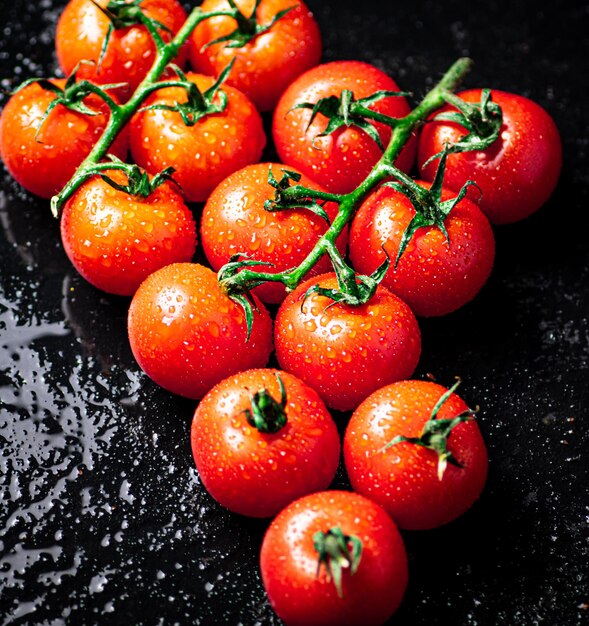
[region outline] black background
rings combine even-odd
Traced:
[[[399,625],[589,624],[589,388],[589,257],[585,221],[589,197],[587,116],[589,7],[582,4],[551,3],[548,9],[538,2],[345,2],[309,0],[324,33],[324,60],[355,58],[377,64],[418,97],[460,55],[471,55],[477,62],[465,85],[494,87],[527,95],[548,109],[562,132],[565,162],[556,195],[538,214],[518,225],[497,229],[497,259],[494,274],[475,302],[445,319],[422,321],[423,351],[417,377],[431,373],[448,385],[456,374],[464,378],[461,394],[472,405],[481,404],[480,423],[490,451],[490,477],[482,499],[461,520],[434,532],[404,533],[410,557],[410,585],[403,604],[392,623]],[[125,318],[128,301],[99,293],[75,274],[61,248],[57,224],[50,217],[48,203],[25,194],[4,172],[0,181],[0,499],[0,624],[188,624],[278,624],[264,597],[257,568],[258,549],[267,523],[248,520],[222,510],[204,491],[192,467],[188,434],[194,405],[157,388],[138,369],[127,346]],[[4,90],[27,77],[55,72],[52,39],[62,0],[1,0],[0,72]],[[341,472],[336,484],[346,485]]]

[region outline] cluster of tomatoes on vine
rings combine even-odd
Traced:
[[[7,169],[28,191],[49,199],[60,214],[63,247],[79,273],[99,289],[132,298],[128,319],[129,341],[139,365],[154,381],[171,392],[200,401],[191,427],[194,458],[203,484],[222,505],[245,516],[275,517],[263,541],[261,572],[272,606],[287,624],[379,624],[399,606],[407,583],[407,559],[398,528],[431,529],[457,518],[478,498],[487,477],[487,453],[472,410],[450,389],[432,382],[410,380],[422,351],[417,316],[444,316],[472,300],[492,271],[495,246],[491,225],[524,219],[546,202],[556,184],[561,164],[560,136],[544,109],[521,96],[484,88],[454,93],[470,62],[460,59],[412,111],[393,79],[375,67],[352,60],[319,65],[322,39],[312,15],[300,0],[207,0],[187,16],[177,0],[69,0],[56,28],[57,57],[67,79],[30,79],[14,93],[0,117],[0,152]],[[341,454],[339,434],[327,408],[353,412],[344,437],[344,460],[354,492],[329,491]],[[259,163],[266,140],[260,112],[273,111],[273,141],[282,163]],[[185,203],[205,203],[200,216],[200,240],[210,268],[191,262],[197,246],[196,214]],[[273,349],[281,370],[264,369]],[[273,323],[265,305],[279,306]],[[420,180],[410,178],[416,157]],[[196,73],[183,70],[188,59]]]

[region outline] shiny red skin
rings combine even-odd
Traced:
[[[340,456],[340,439],[334,422],[317,393],[307,385],[288,373],[270,369],[258,369],[239,373],[219,383],[203,398],[195,412],[191,432],[191,439],[193,455],[200,478],[208,491],[220,504],[239,514],[255,517],[272,517],[293,501],[309,493],[326,489],[334,478]],[[287,424],[275,434],[262,433],[248,423],[245,411],[251,408],[251,396],[265,388],[278,403],[282,399],[277,377],[278,373],[286,390],[287,404],[285,409]]]
[[[131,150],[134,161],[143,168],[154,174],[167,167],[175,167],[174,178],[179,184],[186,199],[191,202],[204,202],[216,186],[233,172],[259,160],[266,142],[261,117],[249,99],[239,91],[229,86],[222,86],[228,97],[227,106],[223,112],[204,116],[192,126],[186,126],[178,112],[157,110],[146,111],[135,114],[130,124]],[[146,105],[163,104],[172,106],[179,102],[186,102],[187,98],[185,89],[173,87],[160,90],[147,100]],[[196,84],[203,93],[215,83],[213,78],[188,72],[187,78]]]
[[[381,90],[401,91],[396,83],[387,75],[372,65],[356,61],[338,61],[318,66],[308,71],[292,83],[278,102],[273,120],[273,138],[281,161],[297,168],[331,192],[338,193],[350,193],[365,179],[382,155],[382,151],[373,139],[356,127],[342,128],[325,137],[316,137],[326,129],[327,119],[319,113],[308,129],[311,111],[307,109],[292,109],[298,104],[306,102],[316,103],[319,99],[334,95],[339,97],[343,90],[351,90],[357,100]],[[370,107],[379,113],[394,117],[403,117],[411,111],[406,99],[400,96],[383,99]],[[411,138],[395,163],[402,171],[409,171],[415,159],[416,142]],[[385,147],[391,136],[390,128],[380,123],[374,124]]]
[[[516,222],[529,216],[545,204],[556,187],[562,164],[562,147],[559,132],[552,118],[542,107],[525,97],[492,89],[492,97],[503,109],[503,126],[498,140],[486,150],[451,154],[448,159],[444,185],[458,191],[467,180],[474,180],[482,190],[482,197],[479,202],[481,208],[493,224],[503,224]],[[437,160],[424,168],[424,163],[433,155],[442,150],[446,142],[454,143],[467,133],[465,129],[457,124],[431,121],[423,127],[419,142],[418,159],[421,175],[425,180],[433,180]],[[457,94],[467,102],[480,102],[481,89],[474,89]],[[478,201],[478,192],[472,187],[468,196]],[[436,113],[453,109],[446,107]]]
[[[199,264],[177,263],[165,267],[150,275],[141,285],[134,296],[129,309],[128,330],[131,348],[139,365],[152,380],[172,393],[199,400],[216,384],[225,378],[240,371],[266,366],[272,347],[272,320],[261,302],[255,298],[254,320],[250,337],[248,341],[244,310],[222,292],[213,271]]]
[[[133,196],[113,188],[99,176],[95,176],[84,183],[67,202],[64,207],[61,220],[61,234],[64,248],[73,265],[84,278],[100,289],[118,295],[132,296],[145,278],[157,270],[172,263],[191,261],[196,248],[196,227],[193,217],[180,195],[170,183],[163,183],[146,198]],[[121,171],[105,171],[107,176],[119,184],[127,184],[127,177]]]
[[[423,530],[438,527],[455,519],[467,511],[480,495],[486,481],[488,466],[487,451],[476,421],[463,422],[453,429],[448,439],[448,448],[461,464],[461,469],[449,463],[441,481],[438,477],[438,455],[433,451],[414,444],[404,442],[382,450],[395,436],[419,437],[436,403],[447,390],[434,382],[408,380],[394,383],[379,390],[364,401],[353,414],[345,433],[344,446],[345,464],[353,489],[382,506],[402,529]],[[453,393],[438,411],[437,419],[451,419],[467,409],[466,402]]]
[[[267,31],[261,34],[240,48],[229,48],[225,42],[204,48],[207,44],[234,31],[237,25],[233,18],[221,16],[211,18],[200,23],[194,31],[191,40],[190,59],[193,67],[204,74],[217,76],[235,58],[235,63],[227,82],[246,94],[260,111],[270,111],[274,108],[280,96],[291,82],[304,72],[319,63],[322,49],[321,37],[317,23],[306,5],[299,0],[263,0],[258,9],[259,24],[268,24],[277,13],[292,6],[297,7],[280,19]],[[230,9],[227,0],[205,0],[200,8],[205,12]],[[245,16],[250,16],[254,8],[255,0],[236,0],[236,4]]]
[[[78,76],[99,84],[127,83],[128,87],[119,89],[115,92],[123,99],[129,98],[154,64],[156,48],[146,26],[138,25],[116,30],[112,33],[107,50],[98,69],[97,65],[110,22],[91,0],[71,0],[64,9],[58,21],[56,33],[56,49],[58,61],[64,74],[69,75],[82,60],[89,60],[95,63],[81,65],[78,70]],[[170,32],[158,29],[162,39],[167,42],[179,31],[187,16],[178,0],[143,0],[141,5],[146,15],[166,26]],[[174,62],[183,67],[187,56],[187,48],[185,45]],[[96,0],[103,8],[110,0]]]
[[[279,309],[275,324],[275,337],[276,355],[281,368],[301,378],[316,390],[328,406],[343,411],[353,410],[369,395],[384,385],[411,376],[417,364],[421,348],[420,332],[416,319],[408,306],[399,298],[380,285],[373,297],[367,304],[358,307],[336,304],[325,296],[313,294],[303,301],[303,296],[311,286],[318,284],[325,288],[337,288],[336,276],[332,273],[307,280],[288,296]]]
[[[269,212],[264,209],[264,201],[274,199],[275,189],[267,182],[270,167],[277,180],[282,177],[282,169],[297,171],[280,164],[263,163],[248,166],[225,179],[211,194],[204,208],[201,224],[201,236],[206,257],[213,268],[217,271],[237,252],[243,252],[253,259],[273,263],[274,267],[250,268],[279,273],[297,266],[307,257],[328,226],[325,221],[308,210],[302,209]],[[282,284],[268,282],[252,290],[263,302],[280,303],[285,299],[286,291]],[[320,259],[311,272],[310,276],[327,272],[332,267],[327,256]],[[338,250],[345,255],[348,228],[345,228],[337,241]],[[330,202],[323,206],[332,222],[338,212],[338,205]],[[309,188],[325,191],[304,175],[299,184]]]
[[[264,538],[261,551],[261,570],[263,582],[272,607],[287,626],[376,626],[382,624],[396,611],[402,600],[408,581],[407,557],[403,541],[394,523],[381,507],[360,495],[342,491],[327,491],[313,494],[297,500],[280,513],[271,524]],[[345,534],[355,536],[361,540],[363,547],[361,561],[355,574],[351,576],[348,568],[342,571],[342,585],[343,597],[338,597],[335,585],[328,577],[324,565],[317,574],[317,553],[312,542],[315,532],[325,532],[336,526]]]
[[[440,316],[454,311],[473,299],[483,286],[490,275],[493,265],[495,248],[494,237],[489,221],[475,203],[465,198],[452,211],[444,222],[449,236],[450,246],[441,230],[436,227],[424,227],[417,230],[403,254],[396,269],[391,265],[382,283],[406,302],[418,316]],[[392,261],[396,259],[403,234],[415,214],[412,204],[405,195],[389,187],[383,186],[366,199],[353,220],[350,232],[350,257],[353,265],[358,272],[370,275],[385,259],[384,249]],[[455,197],[457,193],[444,189],[441,198],[445,200]],[[429,188],[430,184],[418,181],[423,186]]]
[[[98,115],[84,115],[59,104],[49,113],[36,139],[38,128],[47,109],[56,98],[56,94],[34,82],[13,95],[8,101],[0,117],[0,153],[6,167],[13,177],[28,191],[44,198],[50,198],[61,190],[73,175],[77,168],[90,152],[103,132],[110,116],[110,109],[98,96],[91,94],[84,99],[84,103]],[[128,149],[128,133],[123,129],[109,151],[124,160]],[[52,83],[62,88],[66,85],[64,79],[51,79]]]

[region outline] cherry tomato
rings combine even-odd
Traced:
[[[266,141],[261,118],[250,100],[236,89],[223,85],[222,89],[229,98],[224,112],[207,115],[190,126],[185,125],[178,111],[150,110],[138,113],[131,120],[131,152],[136,163],[149,172],[155,173],[171,166],[176,169],[174,177],[178,182],[186,199],[192,202],[204,202],[212,191],[221,181],[234,172],[259,160]],[[188,100],[185,89],[176,87],[160,89],[146,102],[146,106],[160,104],[174,106],[177,102],[183,103]],[[186,77],[203,92],[214,86],[214,78],[190,73]]]
[[[336,426],[322,401],[314,390],[292,375],[277,370],[261,369],[242,372],[219,383],[203,399],[196,410],[192,424],[191,437],[193,455],[199,475],[205,487],[218,502],[236,513],[257,517],[272,517],[285,506],[303,495],[327,488],[333,479],[339,462],[340,442]]]
[[[48,108],[58,95],[36,83],[32,83],[14,94],[8,101],[0,118],[0,153],[9,172],[28,191],[44,198],[50,198],[61,190],[73,175],[77,168],[90,152],[104,130],[110,115],[109,107],[98,96],[91,94],[84,99],[83,104],[98,114],[88,115],[74,111],[61,104],[56,105],[41,125],[44,116]],[[127,155],[128,133],[124,130],[116,139],[109,152],[123,159]],[[64,79],[53,79],[49,81],[63,90],[66,83]]]
[[[276,354],[281,368],[301,378],[316,390],[329,407],[344,411],[352,410],[371,393],[386,384],[411,376],[417,364],[421,348],[420,331],[414,315],[404,302],[381,285],[371,300],[365,305],[354,307],[339,303],[335,304],[325,296],[314,293],[303,299],[308,289],[315,285],[331,289],[337,288],[337,280],[334,274],[325,274],[306,281],[288,296],[279,309],[275,325],[275,338]]]
[[[196,228],[192,215],[180,195],[170,183],[165,183],[155,189],[148,197],[134,196],[126,192],[115,189],[99,176],[94,176],[81,186],[64,206],[61,222],[61,232],[64,249],[77,271],[93,285],[110,293],[121,295],[133,295],[143,280],[153,272],[171,263],[191,260],[196,248]],[[106,171],[107,176],[120,185],[127,185],[128,179],[121,171]]]
[[[214,271],[197,264],[177,263],[165,267],[150,275],[140,286],[132,300],[129,312],[128,325],[129,339],[134,356],[144,372],[159,385],[176,394],[199,400],[216,384],[225,378],[242,370],[266,366],[272,347],[272,322],[264,306],[256,299],[251,334],[248,340],[246,318],[242,308],[220,290]]]
[[[298,76],[318,63],[321,56],[321,36],[316,22],[306,5],[299,0],[262,0],[254,17],[254,0],[236,0],[235,4],[246,18],[255,18],[260,27],[269,26],[279,12],[293,8],[273,23],[269,28],[240,47],[230,47],[230,42],[222,42],[207,46],[212,42],[233,33],[237,27],[237,22],[233,17],[218,16],[201,22],[192,34],[190,56],[193,67],[204,74],[218,76],[231,60],[235,58],[235,64],[228,83],[246,94],[262,112],[272,110],[284,90]],[[226,10],[230,7],[228,0],[205,0],[201,7],[204,12]]]
[[[495,247],[493,233],[486,217],[475,203],[465,198],[454,207],[444,222],[449,238],[449,243],[440,228],[433,226],[422,227],[416,231],[402,255],[396,269],[391,265],[382,283],[406,302],[418,316],[444,315],[459,308],[474,298],[486,281],[492,270]],[[353,221],[350,233],[350,258],[356,270],[364,274],[370,274],[385,260],[385,251],[392,260],[396,259],[404,232],[415,215],[415,211],[409,199],[403,194],[387,186],[383,186],[367,198],[360,208]],[[441,200],[447,200],[456,196],[454,192],[443,190]],[[431,184],[419,182],[428,189]]]
[[[261,570],[263,582],[272,607],[287,626],[375,626],[384,623],[397,609],[405,592],[408,578],[407,557],[402,539],[394,523],[378,505],[360,495],[341,491],[325,491],[306,496],[291,504],[276,517],[266,532],[261,551]],[[354,553],[359,543],[361,547],[359,562]],[[320,551],[322,558],[319,568]]]
[[[283,176],[282,169],[297,171],[279,164],[264,163],[249,166],[229,176],[212,193],[205,206],[201,224],[201,236],[206,257],[215,270],[219,270],[234,254],[241,252],[254,259],[275,264],[273,268],[250,268],[263,271],[282,272],[301,264],[328,227],[326,221],[305,208],[271,212],[264,209],[264,202],[274,198],[275,190],[268,182],[269,169],[278,181]],[[286,292],[282,284],[268,282],[252,290],[263,302],[278,303],[284,299]],[[327,272],[331,267],[328,257],[323,257],[312,271],[312,275]],[[329,201],[323,206],[331,221],[337,215],[338,205]],[[337,246],[341,253],[345,253],[347,238],[347,227],[338,239]],[[324,190],[303,175],[298,184],[317,190]]]
[[[68,76],[82,60],[88,60],[94,63],[81,65],[78,71],[78,76],[99,84],[128,83],[128,88],[116,91],[120,97],[132,94],[151,68],[155,59],[156,48],[146,26],[139,24],[113,30],[107,47],[99,66],[98,64],[102,49],[111,21],[96,5],[106,8],[110,0],[70,0],[59,18],[56,34],[56,48],[58,61],[64,73]],[[177,33],[185,21],[187,16],[178,0],[142,0],[140,7],[145,15],[157,21],[168,29],[158,29],[163,41],[169,41]],[[181,66],[185,64],[187,48],[183,47],[175,63]]]
[[[435,450],[413,443],[403,442],[387,447],[396,437],[419,438],[436,405],[447,391],[444,387],[431,382],[411,380],[398,382],[380,389],[364,401],[353,414],[346,431],[344,443],[345,463],[353,489],[380,504],[393,518],[400,528],[417,530],[437,527],[453,520],[465,512],[480,495],[486,480],[488,463],[486,448],[476,421],[461,422],[452,429],[447,440],[447,448],[458,465],[448,462],[444,470],[444,462]],[[439,409],[435,420],[451,420],[469,409],[457,394],[451,394]]]
[[[448,157],[445,185],[458,191],[467,180],[474,180],[483,192],[479,205],[493,224],[511,223],[529,216],[543,205],[554,191],[562,166],[562,148],[558,129],[547,112],[534,102],[524,97],[492,89],[492,100],[499,104],[503,112],[503,125],[498,140],[484,151],[475,151],[452,154]],[[455,123],[431,121],[423,127],[419,143],[418,163],[424,180],[433,180],[437,164],[436,160],[424,167],[428,159],[442,150],[446,143],[454,143],[468,133],[463,127]],[[481,98],[481,89],[474,89],[457,94],[467,102],[479,102]],[[454,109],[448,106],[436,113]],[[473,193],[472,198],[479,197]]]
[[[327,118],[320,112],[309,127],[312,113],[309,109],[292,109],[300,103],[316,103],[319,99],[331,96],[340,97],[344,90],[352,91],[356,100],[367,97],[380,90],[399,91],[397,84],[384,73],[372,65],[355,61],[339,61],[318,66],[308,71],[293,82],[280,99],[273,118],[273,135],[280,161],[297,168],[330,191],[336,193],[349,193],[365,179],[382,155],[382,151],[375,140],[357,126],[344,127],[327,136],[318,136],[327,128]],[[403,117],[411,111],[403,96],[385,98],[368,107],[379,113],[392,117]],[[416,143],[412,138],[405,146],[395,164],[401,169],[408,172],[414,162]],[[373,122],[382,143],[386,147],[391,135],[391,128],[379,122]]]

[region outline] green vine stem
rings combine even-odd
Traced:
[[[64,204],[84,182],[98,171],[97,167],[106,156],[111,145],[119,133],[150,94],[168,84],[175,84],[175,80],[168,83],[158,83],[158,80],[166,68],[173,60],[198,24],[204,20],[217,16],[232,15],[227,11],[218,11],[205,13],[197,6],[190,14],[186,21],[173,39],[168,43],[164,42],[154,26],[144,21],[154,41],[157,50],[154,62],[145,78],[125,105],[118,105],[111,99],[105,100],[111,110],[111,115],[104,131],[97,143],[87,157],[80,165],[70,180],[62,190],[51,199],[51,211],[57,219]],[[113,164],[108,164],[111,169]]]
[[[394,162],[416,128],[425,122],[432,113],[447,103],[448,94],[454,92],[472,66],[472,61],[468,58],[460,58],[451,66],[438,83],[408,115],[395,121],[390,141],[381,158],[367,177],[356,189],[346,195],[328,194],[320,195],[299,185],[281,190],[281,200],[293,203],[307,201],[310,197],[339,202],[339,212],[327,230],[309,254],[297,267],[281,273],[262,272],[250,269],[253,263],[249,262],[238,271],[234,263],[228,272],[222,267],[219,273],[219,280],[222,287],[228,295],[233,296],[245,293],[251,288],[264,282],[281,282],[289,291],[293,291],[324,254],[328,254],[337,270],[338,260],[346,267],[335,247],[335,243],[345,227],[350,222],[361,203],[377,185],[392,176],[402,181],[411,179],[394,166]],[[338,272],[338,279],[345,277],[348,284],[339,284],[341,288],[354,291],[356,287],[356,277],[350,269],[351,274]]]

